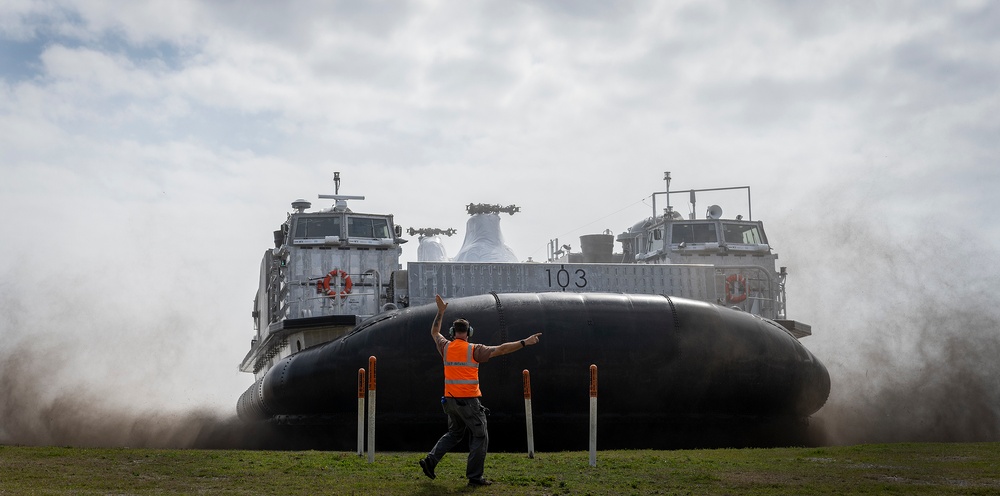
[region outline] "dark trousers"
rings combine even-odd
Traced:
[[[465,438],[467,430],[470,435],[466,476],[470,479],[479,479],[483,477],[485,460],[488,447],[487,419],[479,398],[445,398],[443,402],[443,409],[448,418],[448,431],[437,442],[429,454],[436,462],[441,460],[446,453],[450,451]]]

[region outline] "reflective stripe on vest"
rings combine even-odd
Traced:
[[[473,345],[461,339],[454,339],[445,349],[444,358],[445,396],[450,397],[465,398],[482,397],[479,387],[478,372],[478,364],[473,357]]]

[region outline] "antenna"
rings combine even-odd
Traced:
[[[664,217],[669,219],[674,217],[673,214],[673,209],[671,204],[669,195],[671,179],[671,173],[668,171],[664,171],[664,176],[667,205],[664,211]],[[653,196],[653,203],[655,207],[655,193]],[[654,216],[655,218],[656,212],[654,207]]]
[[[340,172],[334,172],[335,191],[335,195],[318,194],[318,198],[323,199],[331,199],[336,200],[334,211],[347,211],[347,204],[346,200],[364,200],[365,196],[349,195],[339,195],[340,179]]]

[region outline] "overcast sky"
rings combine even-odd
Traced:
[[[915,298],[881,298],[894,291],[939,287],[924,296],[975,286],[977,296],[994,290],[981,279],[998,273],[1000,194],[1000,3],[984,1],[926,2],[600,2],[208,2],[172,0],[139,2],[6,0],[0,4],[0,307],[0,349],[9,356],[25,346],[58,356],[46,394],[97,384],[141,393],[143,401],[230,409],[253,377],[236,371],[253,331],[250,315],[261,257],[294,199],[333,193],[333,171],[342,173],[341,193],[368,196],[352,208],[392,214],[402,227],[455,227],[460,234],[445,241],[451,256],[459,251],[470,201],[520,205],[522,213],[501,220],[508,243],[519,259],[544,259],[546,243],[554,237],[578,247],[578,236],[611,229],[615,234],[651,214],[650,193],[663,190],[663,171],[673,172],[672,189],[751,186],[754,220],[764,220],[772,245],[789,268],[789,316],[813,324],[815,335],[804,341],[834,372],[834,397],[856,336],[878,332],[871,320],[892,315]],[[744,197],[699,197],[698,215],[711,203],[722,203],[728,217],[746,211]],[[996,311],[990,309],[980,338],[996,348]],[[871,306],[844,322],[845,299]],[[415,260],[416,238],[404,250],[404,260]],[[686,211],[686,197],[673,197],[677,209]]]

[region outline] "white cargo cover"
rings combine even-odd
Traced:
[[[466,233],[463,245],[454,259],[457,262],[515,263],[519,260],[506,244],[499,226],[500,218],[497,213],[485,213],[471,216],[466,225]]]

